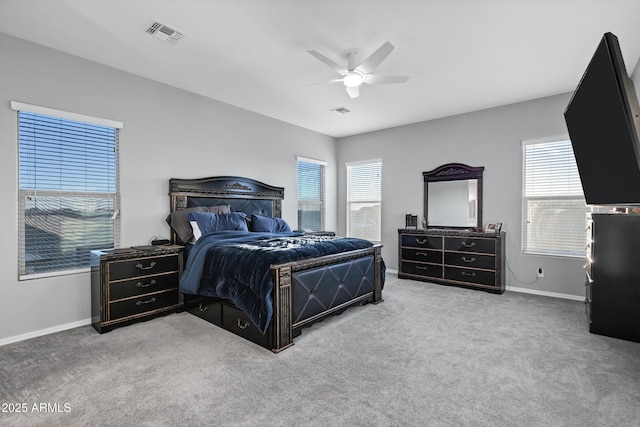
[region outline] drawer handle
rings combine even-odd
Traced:
[[[462,270],[461,275],[465,276],[469,276],[474,277],[476,276],[475,272],[467,272],[463,271]]]
[[[476,257],[466,258],[466,256],[462,256],[461,258],[464,262],[468,263],[472,263],[476,261]]]
[[[462,246],[463,246],[467,248],[471,248],[475,246],[476,242],[467,243],[465,240],[463,243],[462,241]]]
[[[138,282],[137,281],[136,286],[140,288],[145,288],[156,284],[157,282],[155,280],[151,280],[148,284],[143,284],[142,282]]]
[[[427,243],[428,240],[426,238],[422,240],[421,240],[417,238],[416,239],[416,243],[419,244],[423,244]]]
[[[148,300],[144,301],[138,300],[136,303],[137,306],[143,305],[145,304],[152,303],[156,302],[156,298],[154,297],[153,297]]]
[[[428,256],[428,253],[426,252],[416,252],[416,254],[422,256],[426,256],[424,257]]]
[[[146,267],[141,263],[136,264],[136,267],[141,270],[148,270],[153,268],[156,264],[156,262],[154,261],[152,261],[149,266]]]
[[[237,321],[237,325],[240,329],[244,330],[245,329],[249,326],[249,321],[247,321],[243,324],[240,318],[238,318]]]
[[[199,310],[199,311],[203,312],[208,310],[208,306],[201,303],[200,303],[198,308]]]
[[[428,267],[424,266],[417,266],[414,268],[421,270],[426,270],[424,271],[428,270]]]

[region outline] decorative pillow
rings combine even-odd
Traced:
[[[197,221],[193,220],[195,221],[189,221],[193,232],[193,242],[197,241],[202,235],[202,233],[198,226]]]
[[[218,214],[206,212],[191,212],[188,216],[189,221],[196,221],[200,232],[203,234],[213,231],[232,230],[237,230],[248,231],[247,225],[245,221],[246,214],[240,212],[222,213]]]
[[[291,232],[291,228],[285,220],[281,218],[273,218],[252,214],[250,223],[251,225],[251,231],[258,232],[267,232],[278,233]]]
[[[230,213],[230,205],[218,205],[220,206],[203,207],[201,206],[188,208],[172,212],[165,220],[176,233],[180,240],[184,243],[190,243],[194,237],[191,225],[189,224],[188,215],[193,212]]]

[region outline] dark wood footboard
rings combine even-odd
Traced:
[[[333,315],[340,313],[353,305],[382,302],[381,245],[369,248],[296,262],[271,266],[274,286],[273,298],[274,310],[271,323],[265,334],[262,334],[246,315],[229,301],[218,298],[184,295],[186,310],[195,315],[274,352],[277,353],[293,345],[294,338],[302,333],[302,329]]]
[[[370,248],[291,263],[272,266],[274,286],[274,313],[271,327],[273,332],[273,351],[277,353],[293,345],[293,337],[299,334],[301,329],[334,314],[338,313],[353,305],[369,302],[376,303],[382,302],[381,253],[381,244]],[[309,304],[317,305],[309,309]],[[302,296],[296,299],[296,293]]]

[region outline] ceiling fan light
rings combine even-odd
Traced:
[[[356,71],[351,71],[344,76],[343,81],[344,85],[347,87],[357,87],[361,85],[364,81],[365,77],[363,74]]]

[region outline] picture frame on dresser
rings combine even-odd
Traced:
[[[502,224],[501,222],[498,222],[494,223],[487,223],[485,227],[485,232],[490,233],[497,233],[501,232],[502,228]]]

